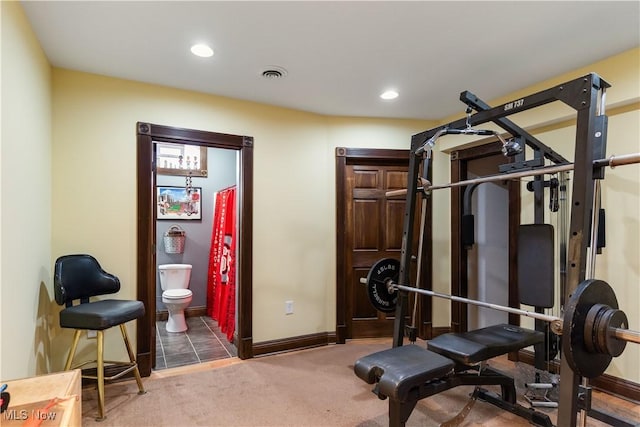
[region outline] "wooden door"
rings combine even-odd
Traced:
[[[366,286],[360,283],[360,278],[366,277],[372,265],[380,259],[389,257],[400,259],[405,208],[405,196],[386,198],[385,193],[389,190],[406,188],[409,157],[408,150],[373,150],[377,155],[381,151],[392,152],[399,156],[388,158],[362,158],[347,160],[344,165],[343,190],[338,192],[338,204],[344,208],[341,215],[339,208],[338,221],[343,221],[342,236],[337,240],[343,245],[342,258],[339,262],[339,279],[344,281],[342,289],[344,302],[343,308],[338,302],[338,312],[342,307],[344,324],[340,325],[340,312],[338,316],[338,342],[352,338],[389,337],[393,335],[394,313],[386,314],[378,311],[370,304],[366,290]],[[419,213],[415,219],[414,230],[419,231]],[[418,240],[416,237],[412,254],[417,255]]]

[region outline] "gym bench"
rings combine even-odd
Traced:
[[[358,359],[354,366],[355,374],[369,384],[375,384],[373,391],[381,400],[389,398],[389,427],[401,427],[405,425],[418,401],[452,388],[462,385],[496,385],[501,387],[501,395],[481,388],[476,389],[478,398],[526,419],[531,423],[539,426],[552,427],[552,422],[546,414],[525,407],[517,403],[515,386],[513,378],[488,367],[480,367],[486,360],[539,343],[544,342],[544,333],[505,324],[501,324],[463,333],[451,333],[442,335],[428,342],[428,349],[415,345],[400,346],[374,353]]]

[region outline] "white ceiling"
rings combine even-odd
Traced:
[[[464,110],[458,94],[466,89],[487,101],[640,45],[640,1],[527,2],[523,1],[413,1],[409,2],[389,1],[286,1],[282,2],[162,1],[23,1],[23,8],[52,66],[264,103],[329,115],[432,119],[440,119]],[[194,57],[188,49],[196,42],[207,42],[216,53],[209,59]],[[284,79],[265,79],[260,73],[274,65],[289,71]],[[383,101],[377,96],[386,88],[395,88],[401,95],[394,101]]]

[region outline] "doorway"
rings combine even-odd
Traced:
[[[221,222],[226,226],[229,218],[229,242],[237,241],[235,198],[221,202],[222,198],[237,188],[238,150],[154,141],[156,164],[156,197],[157,201],[156,224],[156,266],[158,273],[156,277],[156,349],[154,369],[159,370],[229,358],[237,356],[237,350],[233,342],[236,308],[235,293],[209,292],[215,288],[226,290],[237,285],[236,268],[232,274],[220,265],[221,255],[219,249],[220,239],[212,239]],[[185,286],[190,295],[178,305],[186,305],[182,316],[170,314],[164,295],[165,288],[174,288]],[[235,249],[229,259],[238,260]],[[184,280],[169,282],[169,278],[180,278]],[[219,310],[213,310],[214,304]]]
[[[410,150],[336,148],[337,261],[336,302],[336,341],[342,344],[348,339],[379,337],[391,337],[393,333],[394,316],[377,311],[369,301],[365,285],[360,283],[360,277],[366,277],[371,266],[380,259],[389,257],[399,259],[402,246],[403,225],[405,209],[405,196],[387,198],[385,191],[406,188],[410,155]],[[420,338],[431,337],[431,298],[411,298],[411,304],[417,304],[415,322]],[[425,239],[422,260],[423,271],[431,271],[431,239]],[[430,236],[431,209],[428,203],[425,236]],[[430,275],[424,273],[420,288],[431,289]],[[420,207],[416,207],[414,230],[419,233]],[[417,253],[417,237],[411,252]],[[411,276],[415,282],[415,263],[414,263]],[[414,324],[413,318],[407,320],[407,324]]]
[[[509,265],[508,238],[508,225],[509,195],[507,185],[501,182],[492,182],[479,185],[472,192],[472,213],[475,219],[475,243],[472,247],[467,249],[467,262],[469,298],[504,306],[508,305],[508,291],[509,286],[508,277]],[[467,305],[468,329],[473,330],[496,324],[508,323],[507,313],[488,309],[469,304]],[[501,164],[505,160],[493,157],[477,159],[468,162],[468,179],[488,175],[475,167],[483,168],[497,162]],[[488,173],[494,174],[497,167]]]
[[[476,235],[481,227],[486,228],[480,233],[484,243],[491,245],[496,249],[493,254],[488,245],[479,253],[478,243],[469,251],[464,247],[462,217],[464,209],[464,187],[451,187],[451,196],[451,294],[474,299],[484,299],[500,298],[500,305],[519,307],[517,284],[517,232],[520,221],[520,180],[510,180],[492,184],[483,184],[478,187],[473,197],[477,199],[484,196],[493,206],[484,206],[474,212],[483,214],[476,216]],[[492,175],[498,173],[498,166],[511,161],[502,155],[500,142],[494,142],[478,146],[451,152],[451,182],[463,181],[478,176]],[[499,319],[493,318],[494,313],[478,315],[477,309],[470,309],[463,303],[451,301],[451,328],[453,332],[464,332],[485,324],[506,323],[520,325],[520,317],[514,314],[507,314],[508,321],[504,322],[503,313],[498,313]],[[490,296],[480,293],[487,274],[495,273],[485,269],[481,277],[477,268],[480,262],[493,263],[494,270],[505,269],[498,273],[495,282],[500,288],[501,294],[495,288]]]
[[[245,359],[253,356],[252,342],[252,231],[253,167],[253,138],[247,137],[187,129],[137,122],[137,206],[138,218],[137,241],[137,298],[145,304],[146,313],[137,323],[137,358],[141,374],[145,376],[150,375],[156,357],[156,337],[158,332],[156,328],[156,286],[157,268],[156,251],[158,243],[156,221],[156,205],[157,167],[155,157],[154,143],[187,144],[196,146],[218,148],[233,150],[237,153],[238,182],[237,187],[237,230],[238,234],[236,299],[237,303],[235,336],[233,340],[239,357]]]

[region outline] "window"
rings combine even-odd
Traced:
[[[207,177],[207,150],[204,146],[176,144],[160,142],[156,142],[156,160],[157,174],[163,175],[188,176]]]

